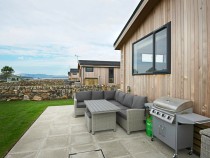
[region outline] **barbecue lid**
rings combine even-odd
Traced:
[[[153,102],[155,107],[160,109],[172,112],[179,112],[187,109],[192,107],[193,104],[192,101],[176,98],[169,97],[165,96],[167,97],[162,97],[157,99]]]

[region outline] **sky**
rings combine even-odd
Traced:
[[[37,74],[66,75],[71,68],[77,68],[77,55],[79,60],[95,60],[120,61],[120,52],[115,50],[114,49],[113,44],[122,30],[128,20],[139,3],[139,0],[0,0],[0,69],[6,65],[14,68],[16,74],[24,73]]]

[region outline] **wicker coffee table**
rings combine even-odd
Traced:
[[[93,134],[97,131],[107,130],[112,129],[115,131],[116,131],[116,112],[120,110],[121,109],[106,100],[86,100],[88,101],[84,101],[87,107],[91,114],[91,126],[92,134]]]

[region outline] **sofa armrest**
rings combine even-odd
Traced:
[[[74,105],[76,108],[77,104],[77,100],[78,99],[74,98]]]
[[[134,122],[139,121],[144,121],[145,119],[144,112],[145,114],[145,109],[128,109],[127,112],[127,120],[130,121],[136,121]]]
[[[128,109],[127,112],[127,133],[130,134],[130,131],[145,130],[145,119],[144,115],[145,109]]]

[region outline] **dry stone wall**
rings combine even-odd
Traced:
[[[74,85],[70,85],[69,81],[67,80],[31,80],[29,81],[12,82],[8,83],[0,83],[0,101],[3,101],[8,100],[6,101],[15,100],[32,100],[36,101],[45,100],[68,99],[73,98],[74,93],[78,91],[88,91],[92,90],[96,91],[105,90],[114,90],[119,89],[119,85],[114,85],[110,86],[102,85],[86,86]]]

